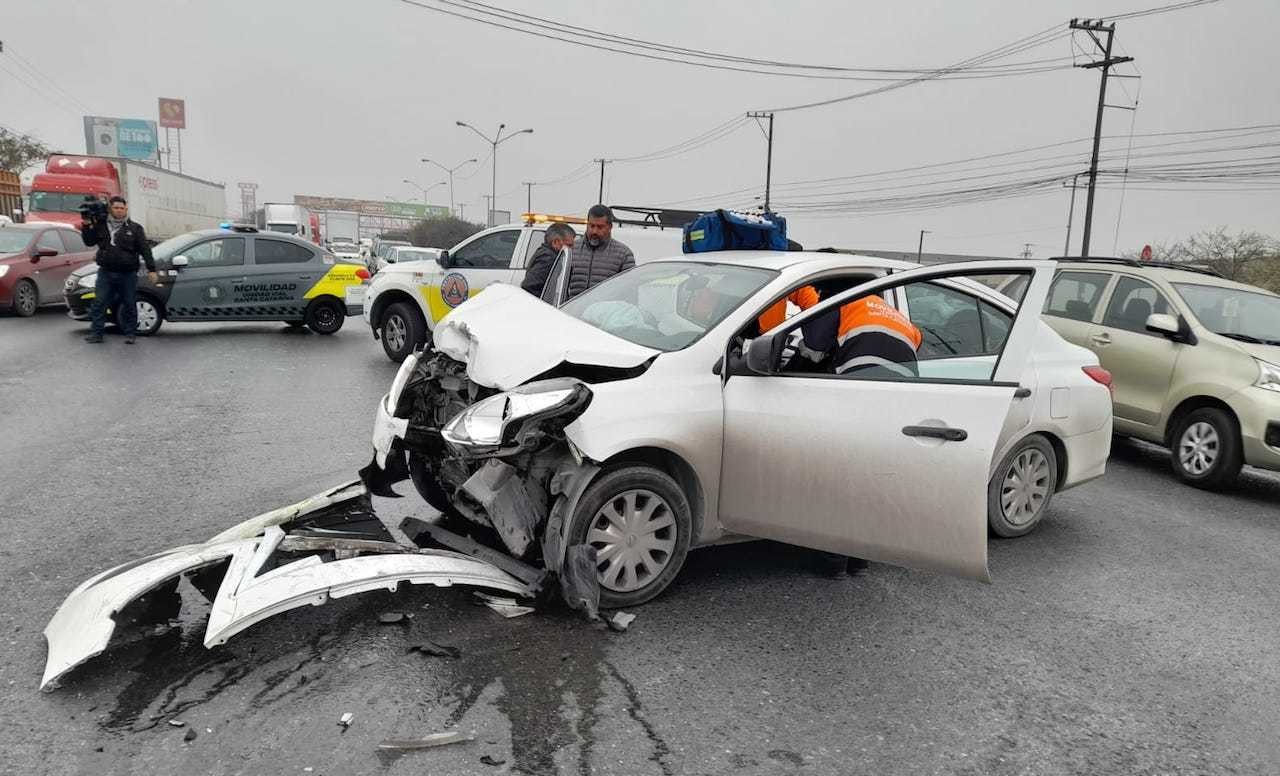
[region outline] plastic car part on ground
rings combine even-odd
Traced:
[[[184,575],[213,602],[204,639],[206,647],[217,645],[250,626],[276,614],[308,604],[319,605],[331,599],[378,589],[395,590],[401,582],[439,586],[472,585],[521,597],[532,597],[538,589],[489,562],[455,552],[396,543],[374,514],[365,488],[356,482],[330,490],[299,503],[252,518],[204,543],[183,546],[120,565],[90,578],[71,592],[44,629],[49,651],[40,689],[53,690],[63,675],[106,649],[123,613],[152,596],[176,608],[176,586]]]

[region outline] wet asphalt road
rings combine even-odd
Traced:
[[[510,621],[471,603],[468,591],[421,589],[358,596],[272,618],[210,652],[203,648],[199,605],[184,608],[184,627],[125,644],[76,671],[53,694],[36,691],[46,652],[41,629],[67,592],[97,570],[152,552],[207,537],[243,518],[348,480],[367,461],[371,410],[395,371],[355,318],[335,338],[292,332],[277,324],[167,325],[159,336],[128,348],[117,335],[100,347],[81,343],[82,327],[47,309],[32,319],[0,318],[0,578],[4,594],[0,608],[0,759],[4,773],[365,774],[607,773],[612,774],[1050,774],[1277,773],[1280,764],[1280,477],[1253,472],[1233,496],[1202,493],[1175,483],[1159,450],[1120,445],[1105,479],[1058,497],[1049,520],[1033,536],[991,544],[992,586],[875,565],[861,578],[828,580],[809,573],[805,554],[766,542],[694,552],[674,588],[644,608],[627,634],[600,632],[568,614],[538,613]],[[475,733],[475,741],[396,757],[378,753],[377,742],[453,728]],[[456,661],[405,651],[426,638],[462,650]],[[412,613],[408,627],[376,623],[385,610]],[[409,498],[378,507],[413,513]],[[335,724],[344,711],[355,715],[345,733]]]

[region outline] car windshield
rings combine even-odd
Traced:
[[[15,253],[24,250],[31,238],[31,233],[24,231],[0,228],[0,254]]]
[[[658,262],[640,266],[601,283],[564,304],[562,311],[595,327],[633,343],[668,352],[684,348],[695,342],[776,276],[774,271],[726,264],[685,262]]]
[[[61,193],[32,191],[29,196],[29,210],[33,212],[64,212],[68,213],[77,212],[79,207],[84,202],[86,194]]]
[[[413,261],[434,258],[435,254],[426,250],[416,249],[400,249],[393,251],[393,255],[396,261]]]
[[[1185,301],[1201,324],[1215,333],[1242,341],[1261,344],[1280,345],[1280,297],[1236,288],[1185,283],[1173,283],[1175,288]]]
[[[160,260],[168,260],[179,253],[185,247],[192,243],[194,237],[190,234],[182,234],[164,241],[156,245],[152,250],[153,258]]]

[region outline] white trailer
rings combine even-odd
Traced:
[[[328,211],[324,214],[325,222],[323,232],[324,240],[329,243],[336,242],[345,242],[356,243],[359,239],[359,226],[360,216],[357,212],[335,211]]]
[[[129,218],[143,225],[149,239],[159,242],[178,235],[202,229],[214,228],[226,220],[227,210],[224,185],[203,180],[130,160],[120,159],[112,161],[118,168],[122,188],[129,205]]]

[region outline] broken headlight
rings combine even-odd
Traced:
[[[587,406],[591,397],[590,389],[580,381],[562,378],[532,383],[491,397],[472,405],[448,422],[441,431],[443,437],[455,448],[472,453],[492,451],[513,443],[521,430],[531,422],[556,418],[566,423],[577,417]]]

